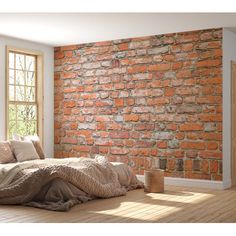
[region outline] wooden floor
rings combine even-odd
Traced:
[[[225,190],[214,190],[200,189],[185,187],[180,187],[166,186],[163,194],[144,193],[143,189],[136,190],[128,192],[126,196],[108,199],[102,199],[96,200],[73,207],[69,212],[54,212],[35,208],[19,206],[0,206],[0,222],[87,222],[104,222],[102,223],[111,222],[139,222],[143,223],[158,222],[236,222],[236,188]]]

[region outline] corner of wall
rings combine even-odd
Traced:
[[[223,28],[223,182],[224,188],[228,188],[231,187],[231,62],[232,60],[236,61],[236,34],[232,32],[228,29],[227,28]]]

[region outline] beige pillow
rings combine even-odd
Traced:
[[[38,155],[39,155],[40,159],[45,159],[45,155],[41,145],[40,142],[40,140],[38,136],[36,135],[32,135],[24,136],[24,137],[17,134],[13,134],[13,140],[18,141],[31,141],[33,143],[34,147],[35,148]]]
[[[33,144],[36,151],[40,158],[41,159],[45,159],[45,155],[39,141],[33,140],[30,141],[33,143]]]
[[[32,135],[34,136],[26,136],[24,137],[24,141],[31,141],[33,144],[40,158],[41,159],[45,159],[45,155],[41,146],[39,137],[36,135]]]
[[[36,151],[32,142],[30,141],[19,141],[11,140],[10,143],[16,158],[18,162],[22,162],[24,161],[40,159],[40,158]]]
[[[16,160],[11,149],[9,142],[5,141],[1,141],[0,144],[0,164],[11,163],[16,162]]]

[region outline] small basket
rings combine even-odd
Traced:
[[[160,193],[164,192],[164,171],[160,169],[154,169],[150,170],[145,170],[144,173],[145,180],[144,185],[144,190],[145,192],[156,193]]]

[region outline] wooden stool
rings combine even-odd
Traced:
[[[164,171],[159,169],[154,169],[150,170],[145,170],[144,173],[145,180],[144,185],[144,191],[146,192],[155,193],[159,193],[164,192]]]

